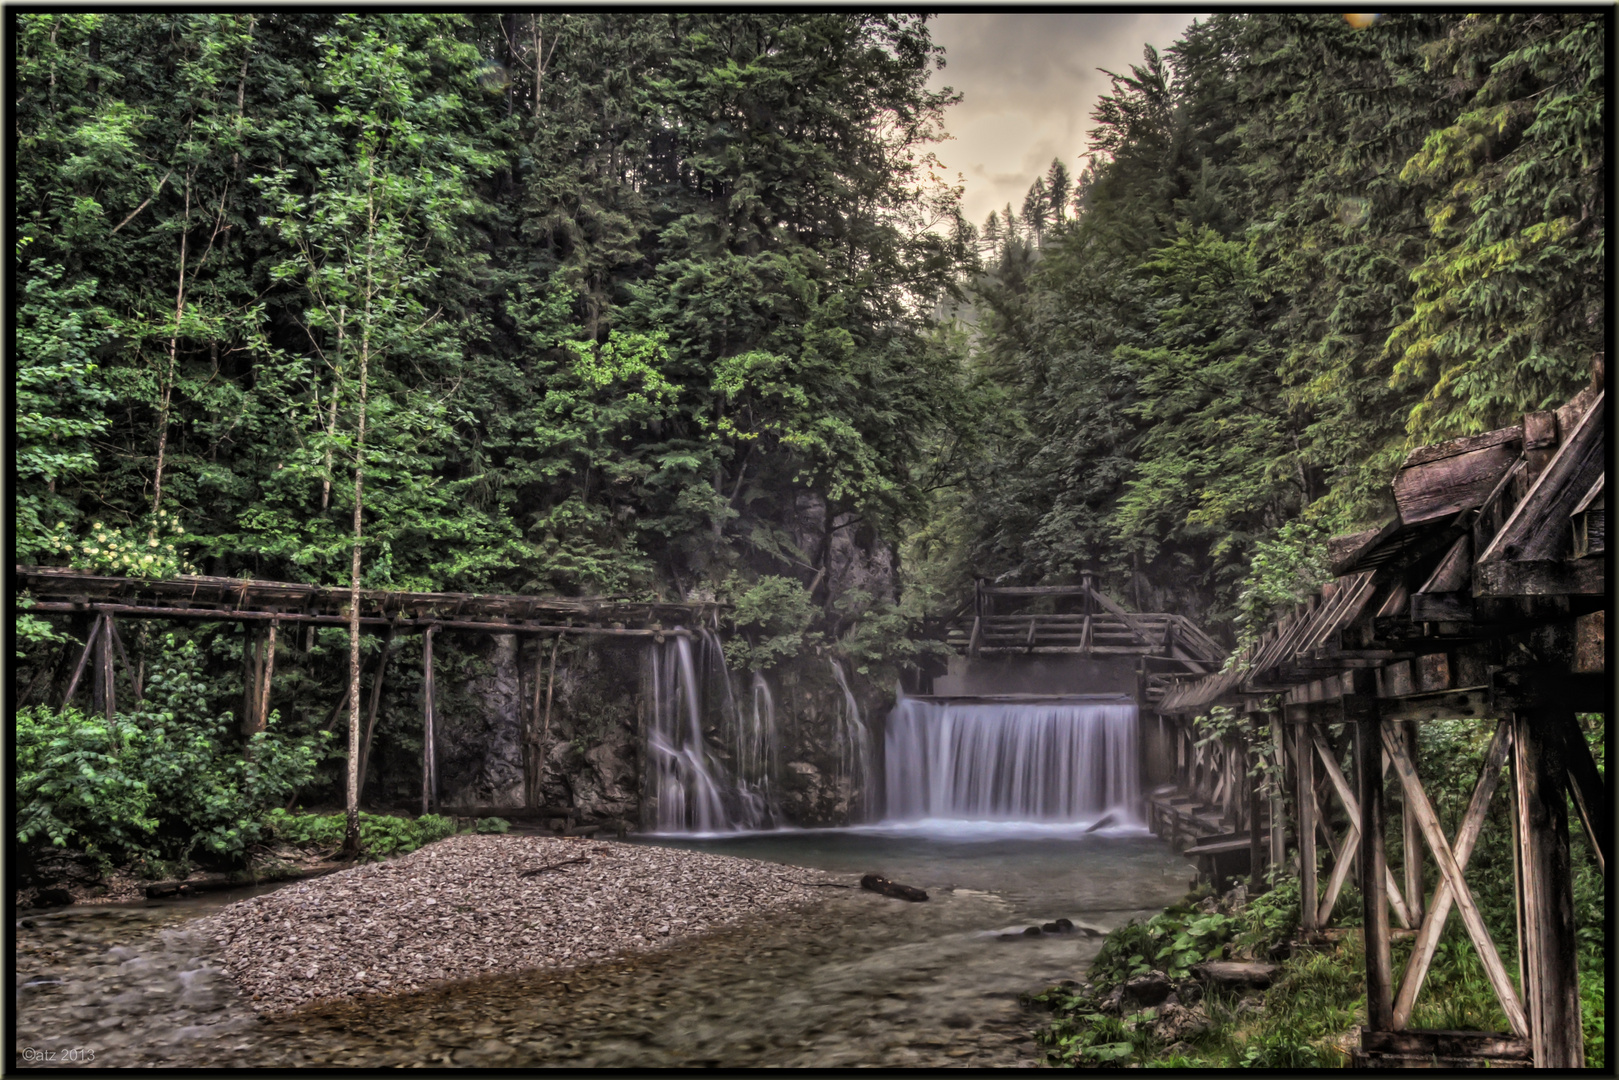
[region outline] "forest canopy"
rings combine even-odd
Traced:
[[[1521,411],[1560,403],[1584,380],[1604,330],[1605,22],[1598,12],[1393,14],[1360,31],[1332,13],[1217,14],[1119,74],[1097,109],[1085,156],[1034,179],[1027,198],[974,228],[933,155],[953,93],[928,81],[945,59],[921,16],[836,13],[21,13],[14,15],[17,559],[146,574],[185,570],[333,584],[347,581],[357,455],[364,453],[363,583],[380,587],[681,596],[737,594],[764,578],[796,581],[827,619],[834,615],[827,570],[838,529],[900,556],[901,580],[931,586],[941,606],[979,575],[1033,585],[1097,570],[1123,600],[1204,619],[1259,618],[1320,578],[1322,540],[1384,516],[1388,478],[1409,446],[1511,423]]]

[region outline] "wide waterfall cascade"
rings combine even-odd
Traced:
[[[1079,822],[1111,810],[1133,817],[1138,794],[1137,705],[1128,699],[1068,698],[1021,702],[982,700],[926,700],[901,698],[890,715],[886,736],[886,819],[891,820],[949,819],[989,821]]]
[[[763,676],[754,672],[750,693],[745,701],[737,694],[734,674],[727,668],[719,639],[707,629],[699,631],[696,642],[683,635],[649,647],[653,699],[652,717],[647,737],[649,816],[656,831],[709,833],[774,828],[782,822],[773,779],[780,773],[780,754],[774,698]],[[717,702],[718,724],[705,731],[703,701]]]

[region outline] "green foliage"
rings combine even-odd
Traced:
[[[21,846],[45,840],[56,846],[67,846],[70,841],[88,851],[121,855],[142,850],[157,823],[153,814],[154,795],[141,778],[128,742],[139,733],[121,717],[110,724],[101,716],[87,716],[72,707],[59,714],[39,705],[16,712],[15,747],[17,806],[15,840]]]
[[[110,726],[104,717],[89,717],[71,708],[59,715],[37,707],[18,712],[18,843],[72,843],[88,850],[184,861],[198,851],[215,860],[238,861],[261,836],[260,817],[265,807],[284,800],[314,776],[321,739],[314,736],[288,737],[279,732],[279,718],[273,713],[267,728],[243,744],[232,736],[232,717],[210,713],[201,674],[202,658],[195,642],[180,643],[171,634],[165,638],[160,659],[149,669],[145,700],[134,712],[119,714]]]
[[[504,819],[497,817],[479,818],[474,825],[474,832],[481,834],[503,834],[510,831],[510,823]]]
[[[441,815],[423,815],[413,820],[406,818],[361,812],[360,817],[360,851],[368,859],[379,859],[412,851],[454,834],[454,821]],[[327,847],[340,845],[344,839],[347,818],[341,813],[321,815],[292,813],[280,808],[273,808],[264,815],[264,825],[276,839],[292,844]],[[478,828],[480,832],[505,832],[505,828]],[[481,819],[480,823],[502,821],[498,819]]]
[[[729,617],[738,634],[727,639],[724,646],[727,663],[736,669],[767,670],[783,659],[798,655],[806,646],[818,643],[822,635],[809,630],[816,613],[809,591],[793,579],[777,575],[765,575],[746,588],[734,577],[727,582],[727,597],[733,606]]]

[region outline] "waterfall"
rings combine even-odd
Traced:
[[[872,744],[868,730],[861,718],[858,704],[852,692],[841,664],[834,658],[831,665],[835,679],[844,696],[844,710],[839,738],[839,779],[847,783],[851,792],[860,793],[869,803],[870,781],[873,771],[871,764]]]
[[[657,832],[717,832],[774,828],[783,823],[773,783],[781,768],[774,699],[763,676],[754,672],[747,708],[741,706],[719,639],[704,628],[695,642],[683,634],[649,649],[653,697],[651,722],[647,737],[649,817]],[[718,723],[708,732],[704,731],[703,701],[717,701]]]
[[[727,816],[720,794],[719,764],[711,759],[703,740],[696,669],[690,638],[682,635],[651,649],[652,721],[647,743],[650,768],[649,787],[656,830],[711,832],[726,827]]]
[[[1133,816],[1138,795],[1136,705],[1127,699],[1073,699],[1013,703],[988,701],[900,699],[890,716],[886,737],[886,817],[891,820],[945,819],[1064,822],[1089,820],[1110,809]]]

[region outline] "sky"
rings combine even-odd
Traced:
[[[933,75],[932,87],[951,86],[965,97],[946,111],[946,128],[953,137],[935,148],[948,179],[960,174],[965,184],[964,210],[968,220],[980,226],[989,213],[1009,203],[1019,212],[1029,185],[1046,171],[1054,157],[1061,157],[1072,175],[1079,173],[1096,102],[1112,85],[1098,67],[1127,74],[1131,63],[1140,63],[1145,43],[1164,51],[1198,16],[1192,13],[945,13],[929,21],[933,41],[945,47],[947,66]]]

